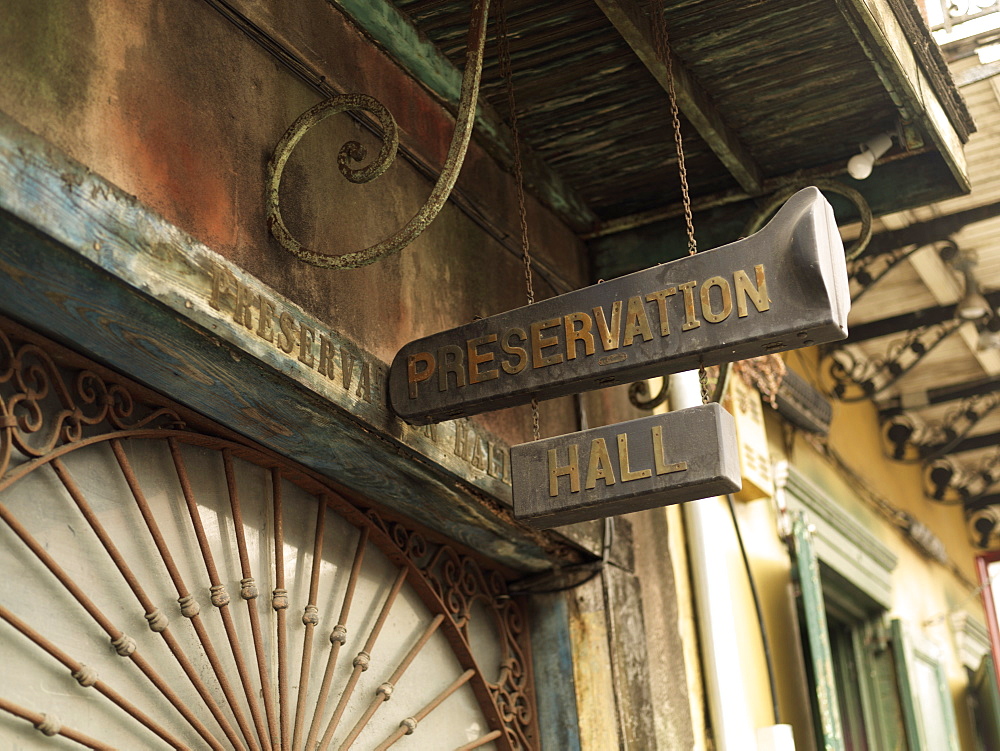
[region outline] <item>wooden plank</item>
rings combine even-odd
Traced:
[[[677,57],[671,56],[670,64],[679,108],[742,188],[751,195],[759,195],[762,190],[761,170],[739,137],[724,121],[711,99]],[[657,53],[653,28],[650,20],[634,0],[594,0],[660,85],[667,91],[669,86],[667,66]]]
[[[532,644],[545,646],[532,651],[532,665],[535,675],[543,680],[545,687],[536,693],[541,748],[575,750],[581,748],[579,721],[577,713],[572,643],[570,639],[569,615],[566,594],[539,594],[529,598],[529,617]]]
[[[926,129],[960,189],[967,193],[971,188],[962,140],[948,116],[940,98],[943,92],[938,92],[928,79],[915,55],[908,37],[886,0],[836,0],[843,14],[859,42],[869,57],[887,90],[893,97],[899,107],[901,120],[905,123],[919,121]]]
[[[656,735],[653,714],[650,710],[652,703],[646,635],[644,625],[640,583],[635,575],[612,566],[606,566],[602,578],[605,590],[606,610],[608,618],[612,669],[622,749],[626,751],[643,751],[656,747]]]
[[[428,428],[411,428],[396,418],[387,407],[383,385],[386,364],[285,299],[4,115],[0,115],[0,204],[5,239],[0,247],[0,311],[60,339],[277,451],[299,461],[378,501],[513,566],[535,570],[549,567],[554,543],[512,522],[510,511],[509,448],[471,421],[455,421]],[[289,353],[282,349],[282,323],[298,340]]]
[[[462,74],[395,6],[385,0],[327,0],[351,19],[381,46],[412,76],[419,81],[448,107],[455,108],[459,100]],[[522,142],[521,155],[524,164],[526,187],[575,231],[588,231],[597,221],[597,217],[568,184],[537,155]],[[506,124],[484,98],[480,98],[477,110],[474,135],[495,158],[508,168],[513,164],[512,136]]]

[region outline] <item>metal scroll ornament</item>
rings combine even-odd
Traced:
[[[886,419],[883,428],[883,435],[891,448],[890,455],[898,461],[930,461],[951,452],[981,421],[1000,407],[1000,395],[992,393],[971,396],[948,413],[942,421],[928,424],[919,422],[906,413],[895,414]]]
[[[362,162],[367,156],[364,146],[355,141],[345,142],[338,155],[338,166],[345,178],[354,183],[370,182],[383,174],[395,157],[398,145],[397,126],[389,111],[374,98],[361,94],[337,95],[315,105],[296,119],[279,141],[267,165],[268,176],[266,201],[267,223],[271,233],[283,248],[304,262],[323,268],[358,268],[375,262],[388,255],[399,251],[417,238],[436,217],[447,200],[460,171],[472,132],[482,66],[489,1],[477,0],[473,5],[473,13],[467,40],[467,53],[455,130],[444,167],[427,201],[408,223],[391,236],[363,250],[337,254],[315,250],[302,245],[289,231],[281,215],[279,190],[285,164],[298,143],[311,128],[333,114],[352,111],[367,111],[375,115],[383,129],[383,142],[377,158],[365,168],[352,168],[350,162]]]
[[[959,320],[950,320],[941,323],[913,330],[904,339],[893,344],[885,357],[869,359],[858,357],[846,348],[835,349],[831,355],[828,371],[834,382],[832,391],[834,396],[843,402],[854,402],[872,398],[891,386],[914,367],[947,337],[957,331],[963,322]]]

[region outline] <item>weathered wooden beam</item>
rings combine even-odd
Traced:
[[[382,47],[405,70],[452,110],[456,109],[460,96],[462,72],[422,34],[409,19],[387,0],[326,0],[347,16]],[[521,150],[526,186],[540,201],[551,209],[574,230],[581,232],[590,230],[597,222],[597,218],[583,199],[543,160],[522,142]],[[478,105],[474,136],[491,155],[508,169],[513,163],[513,140],[510,130],[496,111],[481,97]],[[255,9],[261,4],[253,3]]]
[[[875,233],[863,254],[871,256],[889,252],[912,245],[927,245],[944,240],[969,225],[984,221],[1000,216],[1000,200],[944,215],[898,229]]]
[[[655,212],[635,216],[617,224],[609,223],[608,231],[599,228],[588,242],[595,279],[609,279],[679,257],[686,251],[686,236],[681,212],[675,206],[666,208],[662,215]],[[924,150],[880,163],[871,176],[859,186],[874,215],[878,216],[950,198],[957,194],[956,185],[942,155],[932,150]],[[747,222],[757,211],[758,206],[743,193],[726,192],[696,198],[694,221],[699,248],[710,248],[732,242],[744,235]],[[808,184],[810,178],[834,179],[843,172],[846,163],[839,162],[810,173],[806,178],[788,176],[765,180],[765,193],[786,188],[790,184]],[[853,205],[835,194],[827,194],[840,225],[859,220],[858,211]],[[956,223],[971,223],[986,218],[992,209],[982,206],[982,212],[962,217],[963,211],[956,215]],[[886,250],[907,245],[890,238],[897,236],[908,238],[899,231],[886,236]],[[933,240],[948,236],[935,233]]]
[[[472,421],[446,422],[427,430],[409,428],[390,412],[381,384],[387,367],[357,342],[351,341],[174,226],[113,185],[0,113],[0,311],[134,378],[275,451],[297,461],[380,503],[516,568],[538,571],[550,567],[562,546],[510,520],[507,448]],[[249,306],[256,306],[258,325],[265,300],[273,317],[280,309],[296,328],[314,332],[312,351],[286,353],[248,327]],[[326,368],[318,344],[326,338]],[[245,302],[240,312],[232,306],[240,294]]]
[[[945,322],[955,317],[955,304],[929,307],[916,311],[887,318],[860,324],[851,325],[847,344],[860,342],[901,333],[913,329]],[[995,291],[984,294],[994,309],[1000,304],[1000,291]]]
[[[902,122],[921,125],[946,163],[952,177],[964,193],[971,189],[963,146],[968,137],[969,123],[956,121],[958,117],[952,108],[945,106],[949,94],[938,76],[933,84],[914,50],[914,45],[925,41],[911,38],[913,24],[910,19],[897,17],[892,3],[885,0],[835,0],[840,10],[890,96],[896,105]],[[911,127],[907,134],[918,132]],[[910,143],[911,147],[924,144]]]
[[[923,392],[910,392],[885,401],[879,414],[884,418],[897,413],[902,410],[921,408],[1000,391],[1000,378],[982,378],[927,390]]]
[[[762,177],[760,169],[739,137],[724,121],[713,102],[694,77],[677,57],[668,51],[678,107],[738,183],[750,196],[761,193]],[[594,0],[655,79],[666,91],[670,84],[667,66],[658,54],[654,31],[651,21],[634,0]]]

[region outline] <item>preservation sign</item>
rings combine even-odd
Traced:
[[[511,448],[513,475],[513,504],[515,517],[534,527],[546,528],[738,491],[742,480],[733,417],[719,405],[714,403],[678,411],[645,417],[619,424],[522,444]]]
[[[844,253],[831,208],[817,188],[807,188],[792,196],[763,230],[743,240],[484,319],[406,344],[395,356],[389,375],[390,402],[397,414],[411,424],[424,424],[602,387],[846,338],[850,300]]]

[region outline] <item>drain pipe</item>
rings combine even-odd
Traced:
[[[718,540],[720,530],[730,530],[731,524],[728,509],[722,498],[708,498],[685,503],[683,509],[704,669],[708,705],[716,748],[720,751],[747,751],[749,744],[754,744],[756,731],[750,712],[749,687],[745,678],[740,653],[740,644],[746,637],[746,629],[739,627],[747,620],[734,609],[735,592],[731,573],[728,569],[726,556],[719,551]],[[671,407],[675,410],[702,405],[700,383],[697,371],[689,371],[671,376]]]

